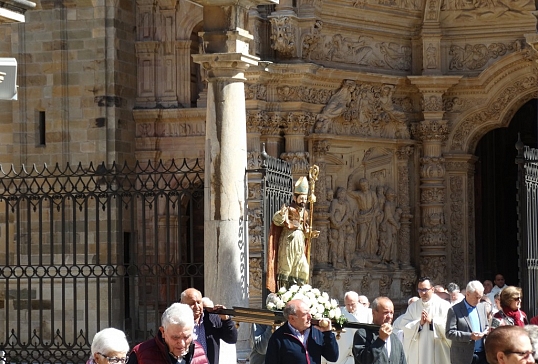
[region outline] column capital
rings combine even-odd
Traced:
[[[279,1],[277,0],[194,0],[192,1],[203,6],[216,6],[220,7],[231,6],[238,6],[249,9],[247,8],[255,7],[259,5],[269,5],[274,4],[278,5]]]
[[[411,84],[415,85],[424,96],[429,95],[438,95],[442,96],[445,92],[453,86],[456,85],[463,76],[436,76],[428,75],[426,76],[407,76]]]
[[[420,140],[425,141],[437,141],[444,142],[447,138],[449,133],[448,120],[424,120],[412,125],[412,133],[414,137]]]
[[[194,62],[201,64],[204,69],[206,70],[208,79],[231,79],[239,81],[245,81],[244,73],[247,68],[252,65],[257,65],[259,58],[251,55],[240,53],[213,53],[211,54],[194,54],[192,55]]]

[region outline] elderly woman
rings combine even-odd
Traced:
[[[522,289],[518,287],[508,286],[501,291],[500,298],[501,309],[493,317],[491,327],[493,328],[506,325],[519,326],[523,327],[528,324],[527,315],[519,308],[521,307],[522,293]]]
[[[95,334],[91,347],[91,356],[87,364],[125,364],[128,358],[127,354],[129,350],[129,345],[123,331],[113,328],[106,328]]]

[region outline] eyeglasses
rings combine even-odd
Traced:
[[[514,354],[515,354],[521,357],[521,359],[526,359],[530,356],[534,356],[536,352],[534,351],[516,352],[518,351],[504,351],[505,355]]]
[[[512,300],[517,301],[521,301],[521,297],[512,297]]]
[[[108,362],[109,363],[118,364],[120,363],[125,364],[128,360],[129,357],[127,356],[123,358],[117,357],[110,357],[101,353],[96,353],[99,355],[103,356]]]
[[[427,288],[417,289],[417,292],[421,293],[425,293],[432,289],[431,287],[429,288]]]

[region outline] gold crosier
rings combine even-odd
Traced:
[[[306,254],[308,265],[310,268],[310,263],[311,239],[318,237],[320,232],[313,229],[314,202],[316,202],[315,189],[315,184],[318,179],[319,173],[319,165],[312,165],[309,170],[309,186],[308,201],[310,204],[310,214],[309,229],[306,235]]]

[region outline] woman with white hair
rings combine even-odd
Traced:
[[[129,344],[123,331],[113,328],[106,328],[95,334],[91,346],[91,356],[87,364],[125,364],[128,359]]]

